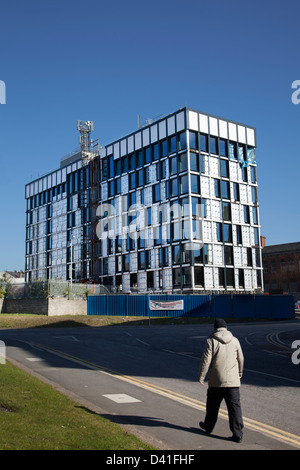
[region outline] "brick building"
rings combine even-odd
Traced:
[[[266,293],[291,293],[295,295],[295,300],[300,299],[300,242],[275,245],[270,246],[264,245],[264,241],[262,240],[263,251],[262,249],[263,264],[264,289]]]

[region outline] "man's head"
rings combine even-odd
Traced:
[[[227,328],[227,324],[226,323],[223,319],[219,318],[217,319],[215,319],[214,326],[214,328],[215,330],[219,328]]]

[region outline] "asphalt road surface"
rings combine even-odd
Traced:
[[[202,386],[197,382],[199,364],[206,338],[212,331],[212,325],[136,326],[132,324],[108,327],[58,328],[7,330],[0,330],[0,338],[5,344],[7,359],[49,383],[87,408],[117,423],[159,449],[173,450],[230,449],[264,450],[269,449],[296,450],[300,448],[300,399],[299,395],[300,377],[300,353],[291,347],[298,339],[300,348],[300,321],[295,320],[275,322],[232,324],[227,327],[240,341],[245,357],[245,366],[241,389],[241,397],[245,429],[243,442],[238,444],[231,441],[226,406],[222,403],[217,424],[212,435],[207,435],[200,430],[199,421],[204,419],[207,383]]]

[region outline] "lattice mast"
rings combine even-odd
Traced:
[[[89,212],[89,197],[90,175],[90,164],[99,154],[99,145],[98,140],[94,141],[91,140],[91,133],[93,130],[93,121],[81,121],[77,120],[77,129],[80,133],[80,142],[82,162],[80,173],[79,204],[81,211],[82,241],[81,258],[81,272],[80,277],[81,281],[88,281],[90,277],[90,271],[89,267],[91,255],[91,242],[89,230],[90,222],[88,214]]]

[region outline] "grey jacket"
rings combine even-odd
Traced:
[[[203,382],[208,371],[209,371],[208,384],[211,387],[239,387],[243,371],[244,359],[243,353],[239,341],[226,328],[219,328],[213,332],[211,336],[207,339],[200,366],[199,373],[199,382]]]

